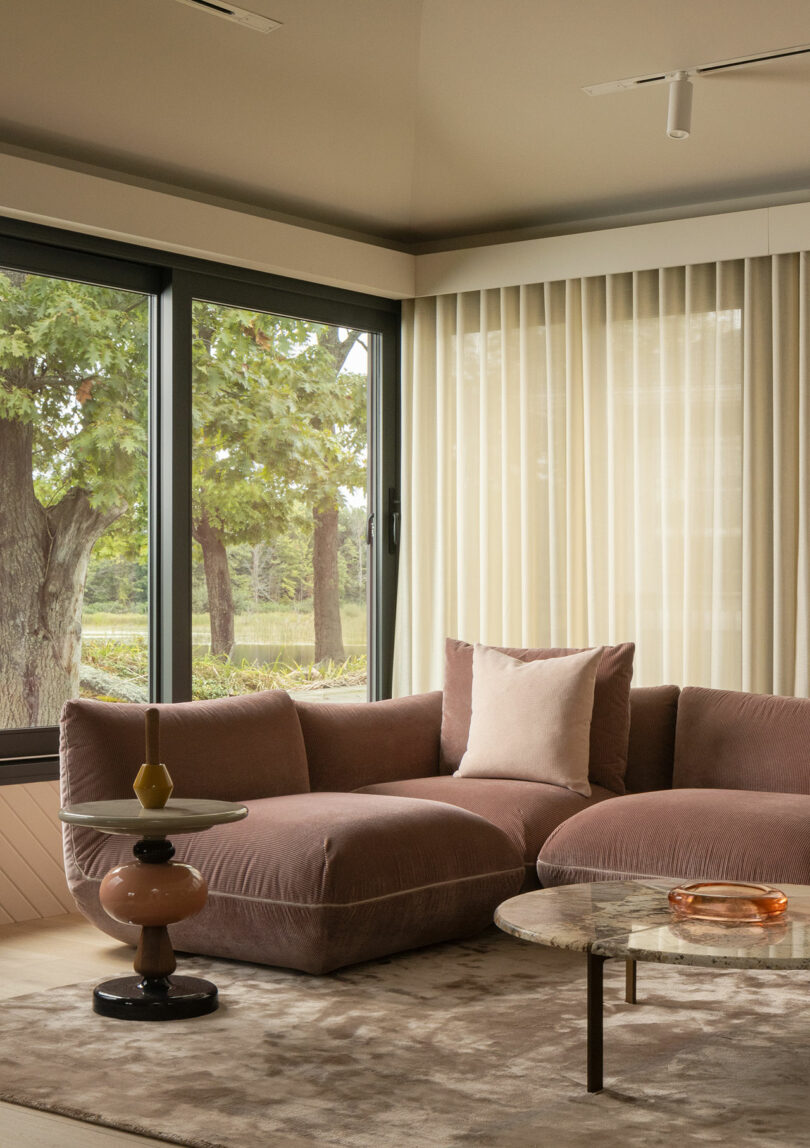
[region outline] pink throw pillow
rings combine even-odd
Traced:
[[[589,741],[596,673],[602,652],[601,648],[561,658],[525,662],[476,643],[473,659],[472,712],[468,745],[455,776],[511,779],[538,782],[563,787],[588,797],[591,793],[589,782]]]

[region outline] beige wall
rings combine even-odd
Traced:
[[[58,915],[74,908],[66,883],[63,867],[60,825],[57,816],[59,805],[59,787],[56,781],[0,787],[0,924]]]
[[[415,257],[397,250],[195,200],[9,154],[0,154],[0,215],[22,219],[276,274],[391,298],[405,298],[414,295]]]

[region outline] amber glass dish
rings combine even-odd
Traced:
[[[724,882],[699,882],[673,888],[668,895],[669,904],[678,918],[730,923],[764,923],[779,918],[784,912],[788,904],[786,895],[777,889],[762,885]]]

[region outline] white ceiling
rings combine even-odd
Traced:
[[[170,0],[0,0],[0,149],[24,149],[217,198],[418,249],[457,237],[511,231],[513,235],[585,227],[597,220],[683,214],[734,199],[788,197],[810,187],[810,55],[695,80],[692,136],[681,143],[665,138],[666,85],[594,98],[580,91],[589,84],[810,42],[810,0],[239,0],[241,6],[281,21],[284,26],[265,36]]]

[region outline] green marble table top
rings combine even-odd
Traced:
[[[810,968],[810,886],[785,884],[778,885],[788,898],[788,906],[784,916],[766,924],[724,924],[675,918],[666,899],[670,889],[683,882],[680,878],[665,880],[587,883],[539,890],[519,895],[499,905],[494,922],[504,931],[528,941],[549,946],[591,952],[600,956],[666,963],[737,968],[789,969]]]
[[[113,834],[160,837],[204,830],[216,825],[240,820],[247,816],[249,810],[243,805],[210,799],[170,799],[164,807],[159,809],[144,809],[138,800],[130,799],[89,802],[66,806],[59,811],[59,819],[65,822],[94,828],[102,832]]]

